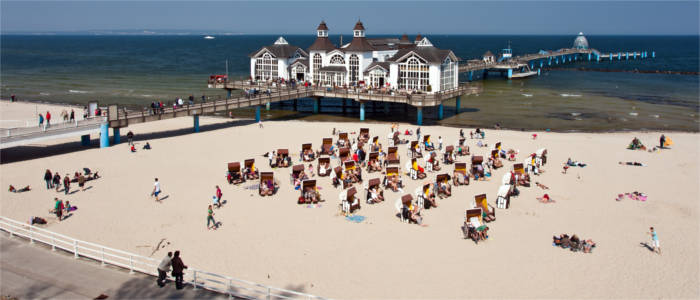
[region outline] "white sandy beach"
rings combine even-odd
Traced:
[[[453,188],[453,197],[438,201],[439,207],[424,211],[425,227],[403,223],[395,216],[394,203],[402,194],[385,191],[386,202],[372,206],[364,202],[356,214],[367,217],[363,223],[351,223],[339,214],[339,190],[332,187],[330,177],[317,178],[325,203],[312,209],[295,203],[299,193],[289,183],[290,168],[273,170],[282,188],[274,197],[259,197],[252,181],[238,186],[226,184],[226,163],[255,158],[260,171],[270,171],[264,153],[287,147],[298,165],[300,144],[310,142],[318,150],[323,137],[331,137],[332,127],[356,133],[364,126],[386,147],[390,124],[286,121],[263,122],[265,126],[210,117],[201,117],[201,133],[171,135],[149,133],[192,128],[192,119],[187,117],[131,126],[120,131],[124,135],[130,130],[135,133],[139,150],[147,137],[153,149],[130,154],[126,142],[106,149],[96,148],[0,165],[0,215],[26,222],[32,215],[49,219],[48,229],[77,238],[148,256],[162,238],[171,244],[152,255],[159,260],[167,251],[181,250],[185,264],[200,269],[283,288],[339,299],[473,298],[699,298],[699,157],[700,136],[696,133],[664,133],[674,141],[672,148],[653,153],[624,149],[635,136],[648,146],[658,145],[659,132],[601,133],[539,133],[535,141],[530,132],[487,130],[485,141],[490,147],[479,148],[466,136],[473,155],[487,155],[496,141],[520,151],[517,162],[544,146],[550,152],[544,174],[532,177],[532,188],[520,187],[521,195],[512,199],[510,209],[497,209],[497,220],[490,224],[490,239],[478,244],[462,238],[463,215],[476,194],[486,193],[493,206],[502,175],[511,170],[513,162],[504,161],[504,167],[494,171],[491,180]],[[85,167],[98,171],[103,177],[86,185],[91,189],[66,196],[44,187],[44,169],[70,174]],[[552,235],[562,233],[575,234],[598,243],[592,254],[576,253],[552,246]],[[224,224],[217,230],[206,230],[206,210],[217,185],[221,187],[227,204],[215,211],[215,218]],[[48,212],[57,196],[79,207],[73,216],[58,224]],[[421,133],[443,138],[445,145],[455,145],[459,129],[424,125]],[[644,247],[650,225],[657,228],[663,255],[654,254]],[[161,204],[149,197],[155,176],[159,178],[166,198]],[[617,194],[635,191],[649,194],[646,202],[630,200],[615,201]],[[562,165],[569,157],[589,165],[562,173]],[[29,184],[34,190],[18,194],[6,192],[9,184],[19,187]],[[402,177],[410,193],[423,182]],[[543,204],[534,199],[548,193],[557,203]],[[231,126],[206,131],[207,125],[231,122]],[[619,165],[619,161],[644,162],[645,167]],[[407,158],[405,144],[399,147],[402,168]],[[533,184],[537,181],[552,188],[545,192]],[[11,118],[4,101],[2,119]],[[363,172],[364,180],[382,176]],[[451,175],[454,167],[443,165],[443,171]],[[401,129],[416,129],[415,125],[401,124]],[[51,144],[79,141],[79,137]],[[428,179],[434,180],[437,173],[428,173]]]
[[[75,117],[78,121],[83,119],[83,107],[76,105],[62,105],[45,103],[21,102],[15,102],[13,103],[8,100],[0,100],[0,128],[7,128],[33,126],[38,126],[38,114],[42,114],[45,118],[47,110],[52,114],[51,119],[52,125],[63,121],[61,117],[61,112],[65,110],[69,115],[72,108],[75,112]]]

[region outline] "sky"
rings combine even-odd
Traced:
[[[262,1],[90,1],[11,1],[1,0],[0,5],[0,29],[2,33],[25,32],[74,32],[124,30],[152,30],[157,31],[182,30],[261,34],[315,34],[315,28],[321,20],[325,20],[332,34],[350,34],[356,21],[361,18],[369,35],[376,34],[414,33],[433,34],[515,34],[568,35],[579,32],[594,35],[698,35],[700,1],[525,1],[387,1],[286,1],[282,2]]]

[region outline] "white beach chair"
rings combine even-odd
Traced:
[[[415,188],[416,204],[420,209],[424,208],[425,198],[422,190],[422,186]]]
[[[501,186],[500,186],[498,191],[496,203],[498,208],[503,209],[505,209],[509,207],[509,195],[511,186],[509,185],[503,185]]]
[[[408,223],[408,220],[405,218],[404,217],[402,209],[403,209],[403,205],[401,197],[400,197],[396,200],[395,205],[395,207],[398,214],[402,223]]]

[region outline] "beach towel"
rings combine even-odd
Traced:
[[[364,221],[365,219],[365,217],[364,216],[356,215],[352,215],[350,216],[346,216],[346,218],[345,219],[351,222],[360,223]]]

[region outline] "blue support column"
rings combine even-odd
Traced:
[[[540,68],[544,67],[543,66],[543,62],[544,61],[540,60]]]
[[[530,69],[534,69],[534,67],[533,63],[531,63],[529,64],[530,68]]]
[[[591,53],[589,53],[588,56],[588,61],[591,61]]]
[[[470,83],[473,79],[473,71],[469,71],[468,74],[468,80]]]
[[[113,128],[113,145],[116,145],[120,143],[120,128]]]
[[[621,60],[621,52],[618,52],[618,56],[617,54],[618,57],[618,60]]]
[[[230,89],[228,89],[227,92],[227,99],[230,99],[232,94],[232,90]]]
[[[259,105],[255,107],[255,121],[258,122],[261,120],[261,110]]]
[[[541,70],[539,67],[537,71],[538,76],[540,76],[541,72]]]
[[[365,119],[365,104],[364,102],[360,102],[360,121],[364,121]]]
[[[627,52],[626,55],[626,60],[629,60],[629,52]]]
[[[549,57],[548,64],[549,65],[551,66],[552,62],[552,57]]]
[[[103,148],[109,147],[110,143],[109,142],[109,127],[108,123],[102,123],[100,129],[100,147]]]
[[[422,109],[421,107],[417,107],[417,125],[422,125],[422,120],[423,118],[422,113]]]
[[[270,109],[271,104],[272,103],[268,102],[266,104],[266,110],[269,111]]]
[[[441,102],[438,107],[438,120],[442,120],[443,118],[443,112],[444,112],[443,108],[443,104]]]
[[[613,60],[613,56],[612,53],[609,53],[610,57],[609,56],[611,62]]]
[[[319,103],[320,99],[318,98],[314,98],[313,107],[313,113],[316,114],[319,112]]]
[[[508,69],[507,74],[507,78],[510,79],[512,78],[513,71],[512,69]]]
[[[199,115],[193,115],[193,132],[197,133],[200,132],[199,123]]]
[[[461,106],[461,96],[457,96],[456,99],[456,103],[455,108],[456,114],[459,114]]]
[[[88,135],[82,135],[81,138],[81,145],[84,146],[90,146],[90,134],[86,134]]]
[[[652,51],[652,58],[655,58],[655,51]]]

